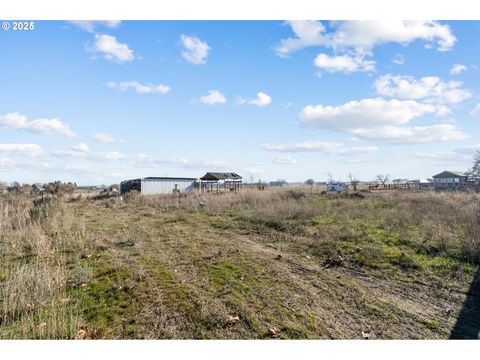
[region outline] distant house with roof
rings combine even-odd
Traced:
[[[433,181],[433,186],[435,190],[462,190],[466,188],[468,183],[469,179],[468,175],[462,172],[452,171],[447,171],[447,170],[433,176],[432,175]]]

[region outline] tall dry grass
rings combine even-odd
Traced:
[[[184,209],[190,211],[199,211],[218,212],[233,211],[238,214],[238,219],[258,223],[263,223],[270,227],[282,231],[302,233],[302,224],[307,224],[314,217],[330,217],[340,224],[333,233],[327,228],[322,228],[318,231],[326,237],[340,238],[357,235],[357,224],[372,224],[390,229],[402,235],[411,236],[413,227],[419,242],[431,247],[432,251],[448,247],[458,252],[457,257],[470,262],[480,262],[480,194],[460,192],[404,191],[361,193],[357,196],[347,195],[343,196],[317,192],[301,189],[280,189],[260,191],[255,189],[245,189],[238,193],[209,193],[205,194],[195,193],[176,195],[140,196],[136,195],[127,197],[126,201],[139,205],[155,207],[162,210],[175,209]]]
[[[81,319],[77,313],[71,310],[63,299],[67,297],[66,290],[68,280],[76,273],[77,267],[71,263],[79,250],[88,246],[85,236],[85,227],[81,219],[77,219],[64,201],[56,197],[38,198],[23,194],[4,194],[0,198],[0,338],[71,338],[80,325]]]

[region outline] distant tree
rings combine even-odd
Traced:
[[[385,185],[389,180],[389,175],[387,174],[380,174],[376,176],[376,181],[377,181],[383,185],[384,187]]]
[[[310,186],[311,188],[311,190],[313,190],[313,186],[315,183],[313,179],[307,179],[305,182],[305,184]]]
[[[334,183],[335,181],[331,173],[329,171],[328,174],[328,178],[329,178],[328,182],[330,183]]]
[[[471,177],[472,177],[475,183],[475,185],[478,191],[480,188],[480,151],[477,151],[474,157],[473,165],[472,168],[468,170],[467,174]]]
[[[473,164],[472,168],[468,171],[468,174],[476,177],[480,177],[480,151],[477,151],[475,155]]]
[[[350,173],[349,175],[350,185],[353,186],[354,191],[357,191],[357,187],[359,183],[359,181],[354,175]]]

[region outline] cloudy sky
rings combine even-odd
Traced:
[[[302,181],[306,179],[325,180],[330,172],[335,178],[346,180],[350,172],[364,181],[382,172],[394,178],[426,178],[444,169],[463,170],[470,168],[474,152],[480,149],[480,70],[478,39],[480,22],[421,21],[417,22],[312,21],[290,22],[278,21],[232,22],[184,21],[111,21],[37,22],[33,31],[0,31],[0,181],[41,182],[55,180],[74,181],[80,184],[114,183],[129,178],[148,176],[201,176],[207,171],[236,171],[248,179]]]

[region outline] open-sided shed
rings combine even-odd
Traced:
[[[236,173],[230,172],[207,172],[204,176],[200,178],[201,182],[201,189],[206,192],[223,190],[226,191],[240,191],[242,184],[242,177]]]

